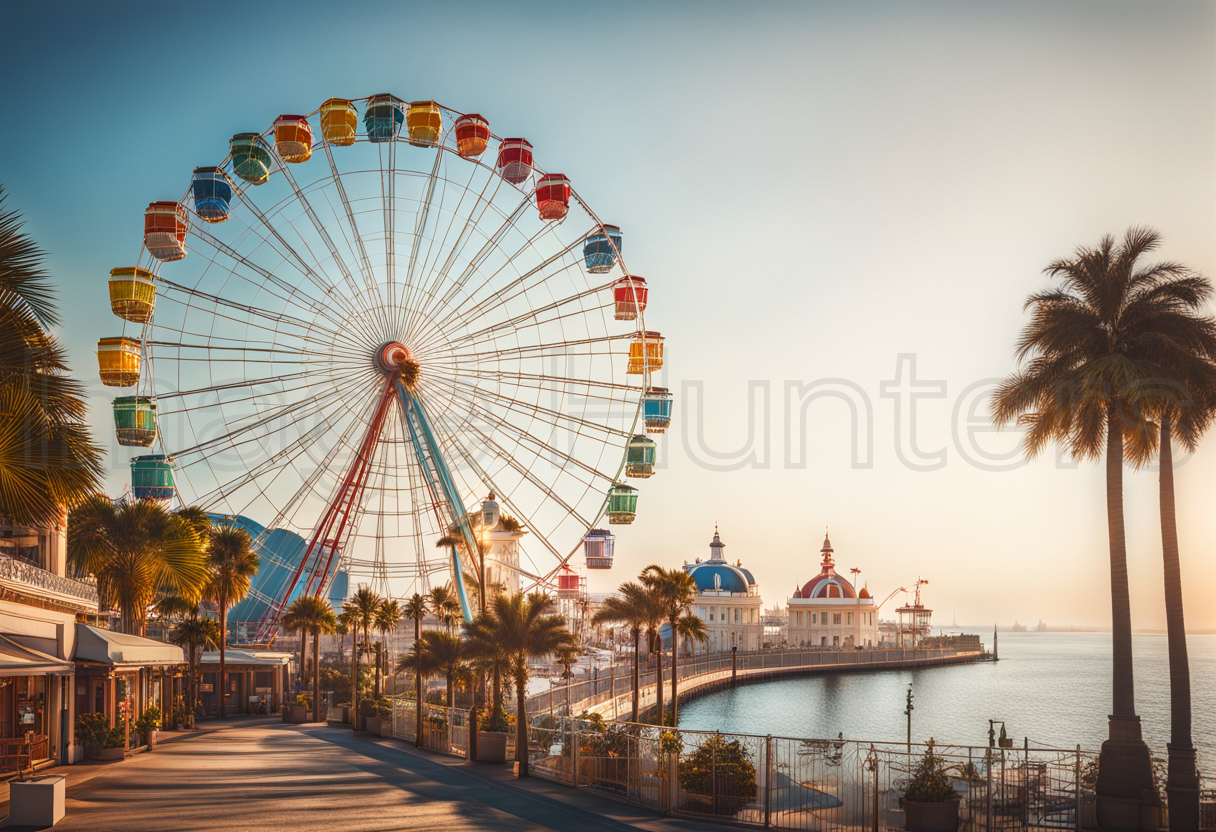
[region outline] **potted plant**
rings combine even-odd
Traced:
[[[153,749],[155,745],[157,732],[161,721],[161,713],[159,707],[150,704],[136,722],[135,726],[145,740],[149,750]]]
[[[687,759],[679,761],[677,769],[680,786],[688,797],[682,808],[688,811],[727,816],[735,816],[744,806],[756,800],[756,772],[745,747],[737,740],[727,740],[718,733],[706,739]]]
[[[958,816],[959,798],[946,771],[944,760],[934,752],[934,742],[930,740],[925,754],[915,765],[904,793],[905,827],[912,832],[955,832],[958,828]]]
[[[111,731],[110,721],[107,715],[99,713],[78,714],[75,724],[75,741],[84,748],[86,756],[93,759],[100,759],[100,753]]]
[[[310,694],[302,693],[297,695],[295,701],[285,706],[283,713],[283,721],[289,723],[302,723],[307,722],[308,714],[311,704]]]
[[[106,761],[121,760],[125,758],[127,737],[122,726],[116,726],[108,731],[97,754],[96,759]]]
[[[478,762],[501,763],[506,762],[506,740],[511,728],[511,721],[503,709],[499,706],[490,708],[482,714],[477,735],[477,758]]]

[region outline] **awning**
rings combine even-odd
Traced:
[[[271,667],[287,665],[291,663],[294,654],[284,652],[251,650],[229,649],[225,651],[225,664],[230,667],[234,665]],[[220,656],[219,651],[206,651],[200,655],[200,665],[218,665]]]
[[[19,644],[0,634],[0,678],[46,674],[65,675],[72,674],[75,668],[72,663]]]
[[[177,665],[185,663],[182,647],[146,638],[98,628],[83,624],[76,624],[76,647],[73,659],[80,661],[89,661],[107,665],[136,667]]]

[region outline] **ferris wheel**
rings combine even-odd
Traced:
[[[564,175],[541,170],[526,139],[497,137],[482,116],[384,94],[362,99],[329,99],[310,115],[281,115],[267,131],[234,135],[218,164],[196,168],[184,197],[148,205],[138,265],[113,269],[109,283],[111,308],[124,322],[122,336],[100,339],[97,356],[104,384],[136,388],[113,403],[117,437],[121,445],[151,449],[130,462],[133,495],[192,504],[249,526],[270,581],[258,581],[256,627],[260,637],[272,636],[279,612],[295,595],[327,592],[340,572],[396,597],[451,580],[469,617],[463,576],[480,574],[488,547],[502,584],[546,588],[589,539],[602,543],[601,521],[632,523],[639,493],[628,481],[653,475],[656,447],[648,433],[661,433],[670,421],[671,396],[654,382],[663,360],[663,337],[645,326],[648,284],[624,266],[621,229],[601,222]]]

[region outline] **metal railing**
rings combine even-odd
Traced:
[[[825,668],[856,669],[886,665],[896,666],[908,662],[927,662],[967,657],[984,658],[988,654],[948,649],[920,649],[879,648],[856,650],[825,649],[815,650],[782,650],[739,652],[734,657],[734,665],[730,652],[681,658],[678,669],[681,690],[688,691],[707,677],[728,678],[734,668],[740,678],[792,671],[802,668]],[[576,714],[619,697],[632,695],[632,664],[619,664],[595,678],[554,687],[528,697],[527,706],[530,713]],[[649,700],[653,703],[656,674],[654,660],[645,660],[639,673],[641,690],[649,692]],[[670,685],[671,671],[669,662],[664,662],[664,685]]]
[[[98,605],[99,599],[96,587],[80,581],[61,576],[21,560],[7,556],[0,556],[0,581],[7,581],[23,585],[31,588],[81,600],[94,607]]]

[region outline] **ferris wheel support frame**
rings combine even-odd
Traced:
[[[406,425],[419,465],[423,469],[436,512],[442,525],[443,518],[440,512],[440,504],[447,508],[449,524],[458,526],[470,553],[477,552],[479,547],[449,468],[437,442],[421,401],[411,393],[398,376],[393,382]],[[453,578],[464,620],[471,623],[473,617],[464,586],[463,573],[456,547],[451,546]]]

